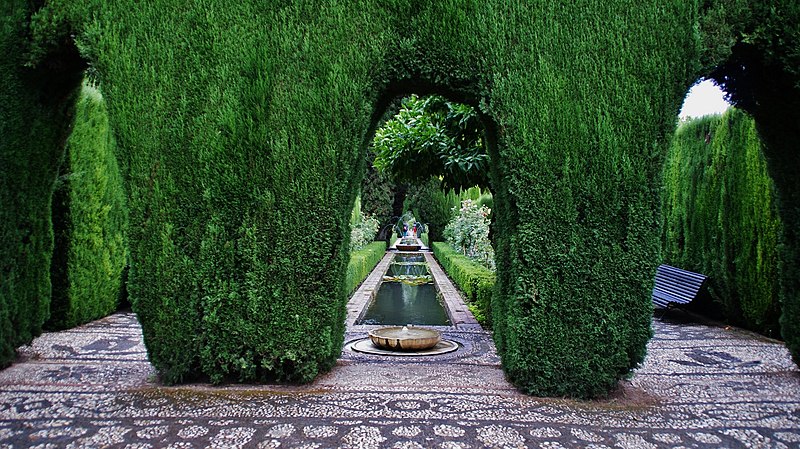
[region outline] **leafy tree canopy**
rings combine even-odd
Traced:
[[[376,131],[373,143],[376,156],[374,166],[380,171],[389,174],[397,182],[419,183],[427,180],[432,175],[442,177],[442,188],[459,191],[474,186],[489,187],[488,168],[488,157],[483,140],[483,128],[476,110],[468,105],[450,102],[439,96],[420,97],[413,95],[403,99],[400,111]]]

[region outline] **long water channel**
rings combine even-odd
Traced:
[[[424,255],[417,253],[397,253],[386,273],[375,297],[370,303],[361,318],[355,324],[370,325],[404,325],[408,324],[421,325],[447,326],[451,324],[448,314],[443,306],[426,261]]]

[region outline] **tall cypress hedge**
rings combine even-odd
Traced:
[[[122,274],[127,262],[127,243],[125,239],[126,218],[125,195],[115,153],[115,145],[109,126],[107,111],[101,93],[94,87],[84,83],[76,107],[74,124],[66,146],[66,152],[54,192],[53,219],[55,242],[51,273],[52,293],[49,320],[45,326],[55,329],[69,328],[107,315],[116,310],[121,289]]]
[[[779,336],[779,294],[778,243],[781,233],[773,183],[768,174],[761,143],[753,119],[743,112],[732,108],[722,116],[710,116],[680,124],[671,144],[664,176],[664,262],[686,269],[701,272],[709,276],[711,295],[721,305],[726,319],[768,335]]]
[[[28,342],[40,333],[49,311],[51,286],[49,274],[53,244],[51,220],[51,204],[54,185],[73,111],[74,94],[82,76],[82,68],[75,58],[74,47],[67,45],[53,49],[43,49],[36,59],[32,61],[30,39],[30,2],[13,0],[2,3],[0,7],[0,86],[0,368],[10,364],[15,356],[15,348]]]
[[[709,76],[722,85],[735,105],[750,114],[755,121],[762,142],[768,169],[776,187],[778,211],[783,225],[779,253],[781,322],[781,333],[796,363],[800,364],[800,176],[800,158],[797,151],[798,129],[800,122],[800,3],[794,0],[748,1],[714,0],[705,4],[700,29],[706,56],[710,56],[708,64],[711,69]]]
[[[650,292],[659,250],[659,184],[667,140],[685,90],[699,70],[698,9],[693,1],[586,0],[575,4],[541,0],[509,2],[499,0],[270,2],[52,0],[46,7],[72,24],[82,54],[98,73],[120,148],[120,161],[129,195],[131,265],[128,291],[141,322],[150,359],[168,383],[191,378],[307,381],[332,366],[342,348],[349,212],[362,177],[365,145],[388,104],[399,95],[438,93],[479,108],[487,126],[497,227],[498,285],[492,306],[496,341],[508,378],[531,394],[590,396],[604,393],[643,359],[650,332]],[[15,31],[3,27],[3,38],[14,48],[21,46]],[[18,110],[3,109],[2,118],[17,117]],[[47,246],[34,256],[47,261]],[[4,74],[16,63],[3,61]],[[2,229],[17,229],[17,218]],[[26,90],[18,85],[2,92]]]
[[[391,225],[393,215],[392,207],[394,200],[393,183],[389,180],[387,176],[377,171],[372,165],[374,158],[374,154],[368,152],[366,159],[366,172],[361,187],[361,208],[363,212],[377,219],[380,225],[379,234],[386,227]]]

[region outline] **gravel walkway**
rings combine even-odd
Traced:
[[[505,381],[489,335],[481,330],[450,330],[445,335],[463,346],[455,353],[424,359],[382,357],[351,352],[346,346],[334,371],[305,386],[256,385],[217,387],[194,385],[166,388],[155,382],[155,373],[146,358],[139,325],[132,313],[120,313],[69,331],[45,334],[21,350],[20,361],[0,373],[0,447],[67,447],[184,448],[195,447],[322,448],[339,447],[366,448],[476,448],[480,447],[535,448],[583,447],[587,448],[724,447],[800,448],[800,375],[784,346],[736,329],[657,321],[646,362],[609,400],[595,401],[532,398],[519,393]],[[347,333],[348,343],[364,337],[363,330]]]
[[[437,328],[461,347],[455,352],[429,357],[391,357],[353,352],[349,346],[366,337],[371,326],[354,325],[359,315],[378,287],[392,257],[389,253],[349,301],[346,343],[335,369],[308,385],[161,386],[147,358],[140,327],[133,313],[119,313],[72,330],[45,334],[21,350],[18,362],[0,373],[0,449],[7,448],[257,448],[565,448],[800,448],[800,373],[783,344],[733,328],[656,319],[646,362],[606,400],[588,401],[526,397],[505,380],[491,337],[473,319],[458,292],[427,253],[435,283],[450,311],[452,326]]]

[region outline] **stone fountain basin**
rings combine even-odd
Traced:
[[[397,351],[417,351],[431,348],[437,345],[441,339],[441,333],[432,329],[404,326],[395,326],[376,329],[369,332],[369,336],[375,346],[385,349]]]
[[[402,251],[419,251],[421,247],[420,245],[413,244],[397,244],[396,246],[397,250]]]

